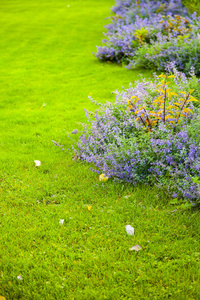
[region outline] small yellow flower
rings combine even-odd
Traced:
[[[90,206],[92,205],[88,206],[88,211],[91,211],[92,206]]]
[[[105,182],[110,178],[108,177],[106,177],[105,174],[101,174],[99,177],[99,180]]]

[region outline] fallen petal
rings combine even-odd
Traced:
[[[59,223],[61,226],[64,222],[64,219],[60,219]]]
[[[134,228],[130,225],[126,225],[126,228],[125,226],[127,234],[133,236],[134,234]]]
[[[137,244],[137,245],[133,246],[128,250],[132,251],[138,251],[142,249],[142,247]]]
[[[37,167],[41,165],[41,162],[38,160],[34,160],[36,168]]]

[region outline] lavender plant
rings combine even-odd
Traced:
[[[187,10],[183,5],[181,1],[182,0],[161,0],[157,1],[151,0],[116,0],[116,3],[114,7],[113,5],[112,11],[117,15],[125,18],[129,20],[133,20],[135,15],[139,15],[143,17],[144,18],[146,17],[151,18],[156,14],[160,13],[164,15],[171,15],[178,14],[187,15]]]
[[[121,91],[116,91],[116,100],[114,104],[108,103],[101,105],[99,109],[93,114],[87,112],[87,117],[90,125],[84,127],[84,131],[80,138],[76,150],[80,159],[86,160],[88,163],[92,163],[95,167],[91,168],[95,172],[102,173],[106,176],[134,184],[143,183],[156,184],[166,189],[171,196],[183,198],[188,200],[193,204],[200,203],[200,155],[199,138],[196,138],[192,129],[193,123],[197,128],[200,115],[198,105],[193,105],[199,102],[193,95],[194,91],[192,90],[191,81],[195,85],[198,81],[194,74],[188,79],[183,73],[179,72],[173,67],[174,71],[173,75],[164,75],[160,76],[154,75],[154,79],[151,81],[144,80],[136,82],[133,87],[130,83],[129,88]]]
[[[164,71],[166,66],[170,62],[175,62],[176,68],[181,71],[186,73],[188,75],[192,66],[196,75],[200,75],[200,35],[196,35],[198,36],[188,39],[188,36],[182,36],[181,38],[173,39],[169,41],[163,42],[157,42],[151,45],[145,44],[143,48],[138,49],[135,53],[134,60],[130,59],[129,62],[128,68],[132,68],[141,67],[154,69],[160,71]]]
[[[112,22],[107,27],[106,39],[103,40],[104,46],[98,46],[96,57],[103,61],[109,61],[126,64],[128,68],[134,68],[141,67],[157,69],[159,71],[164,71],[166,63],[176,60],[176,67],[187,74],[193,65],[197,76],[200,72],[200,49],[199,45],[200,27],[200,18],[195,13],[189,17],[186,9],[181,3],[181,1],[167,0],[169,1],[135,0],[128,0],[126,1],[117,1],[116,6],[112,9],[116,16],[111,18]]]

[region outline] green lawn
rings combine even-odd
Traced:
[[[134,188],[131,185],[109,181],[103,184],[98,180],[98,176],[90,171],[90,166],[79,161],[74,161],[70,152],[62,152],[51,142],[54,140],[64,145],[66,150],[71,147],[72,142],[66,136],[74,129],[82,130],[79,122],[86,122],[84,109],[95,110],[95,105],[88,100],[89,94],[102,102],[108,100],[113,101],[115,96],[111,92],[137,79],[140,72],[147,77],[151,72],[142,70],[132,71],[113,64],[101,64],[92,54],[101,42],[103,27],[108,21],[103,20],[109,15],[109,9],[115,2],[110,0],[75,0],[71,1],[57,0],[0,0],[0,113],[0,243],[0,295],[7,299],[115,299],[200,299],[199,281],[200,277],[200,225],[199,212],[180,208],[175,205],[170,205],[165,195],[147,186]],[[133,237],[127,235],[125,227],[128,223],[136,229]],[[129,251],[130,247],[138,243],[142,248],[139,253]],[[36,168],[33,160],[41,160],[41,166]],[[59,224],[60,219],[64,219],[63,225]]]

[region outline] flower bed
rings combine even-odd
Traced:
[[[125,181],[134,184],[142,183],[155,184],[166,190],[171,196],[182,198],[189,200],[192,204],[196,204],[200,202],[200,139],[199,135],[200,129],[199,125],[200,117],[200,113],[198,99],[200,95],[200,90],[198,90],[198,80],[194,74],[194,70],[191,70],[189,79],[183,73],[179,72],[171,63],[168,67],[169,70],[173,69],[173,75],[168,73],[159,76],[155,75],[152,81],[143,80],[136,82],[133,87],[130,83],[129,88],[116,93],[116,100],[114,104],[108,103],[101,105],[99,109],[93,114],[87,113],[89,125],[84,127],[84,132],[79,140],[77,153],[79,157],[89,163],[93,163],[96,167],[93,171],[105,174],[107,177]]]
[[[101,47],[97,46],[97,58],[103,61],[110,61],[125,64],[128,68],[143,67],[156,69],[160,71],[164,71],[165,67],[168,62],[174,61],[178,70],[184,71],[187,75],[192,65],[196,75],[200,75],[200,17],[195,13],[189,16],[186,8],[181,3],[181,1],[168,0],[164,1],[153,1],[143,0],[139,1],[131,0],[126,1],[117,1],[116,6],[112,9],[116,16],[111,18],[112,23],[107,26],[107,30],[106,37],[103,41],[105,45]]]

